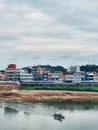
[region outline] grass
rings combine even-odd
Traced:
[[[77,91],[85,91],[94,92],[98,92],[98,86],[22,86],[21,85],[20,90],[64,90]]]

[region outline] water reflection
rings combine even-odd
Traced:
[[[4,113],[7,114],[17,114],[18,112],[19,111],[15,108],[7,106],[5,106],[4,109]]]
[[[67,100],[69,101],[61,102],[46,102],[42,103],[24,102],[0,102],[0,119],[1,117],[0,129],[5,130],[46,130],[69,130],[97,130],[98,128],[98,122],[97,124],[98,118],[98,101],[75,101]],[[65,120],[61,121],[55,120],[53,115],[54,113],[54,111],[58,111],[62,112],[65,117]],[[7,122],[6,124],[4,123]],[[12,117],[14,118],[11,118]]]
[[[24,111],[24,114],[28,116],[32,114],[32,112],[30,111]]]
[[[97,111],[98,107],[98,101],[97,100],[95,101],[91,100],[93,101],[87,100],[89,101],[86,100],[82,101],[78,101],[66,100],[68,101],[60,102],[53,102],[55,103],[51,102],[47,104],[50,106],[54,106],[55,109],[66,110],[74,111],[75,110],[85,110],[96,109]]]

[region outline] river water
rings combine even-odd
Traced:
[[[98,102],[96,101],[77,101],[79,102],[73,101],[68,101],[64,102],[59,102],[41,103],[15,102],[0,102],[0,130],[98,130]],[[65,119],[61,121],[54,119],[53,115],[55,111],[60,111],[65,117]]]

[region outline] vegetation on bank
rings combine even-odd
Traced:
[[[20,88],[20,90],[64,90],[77,91],[85,91],[94,92],[98,92],[98,86],[23,86],[23,84]]]

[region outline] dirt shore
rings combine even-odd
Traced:
[[[57,101],[72,100],[93,100],[97,99],[98,101],[98,92],[87,92],[71,91],[55,91],[47,90],[49,91],[43,90],[32,90],[34,91],[26,90],[20,90],[16,91],[0,91],[0,100],[9,101],[33,101],[31,102],[36,101]]]

